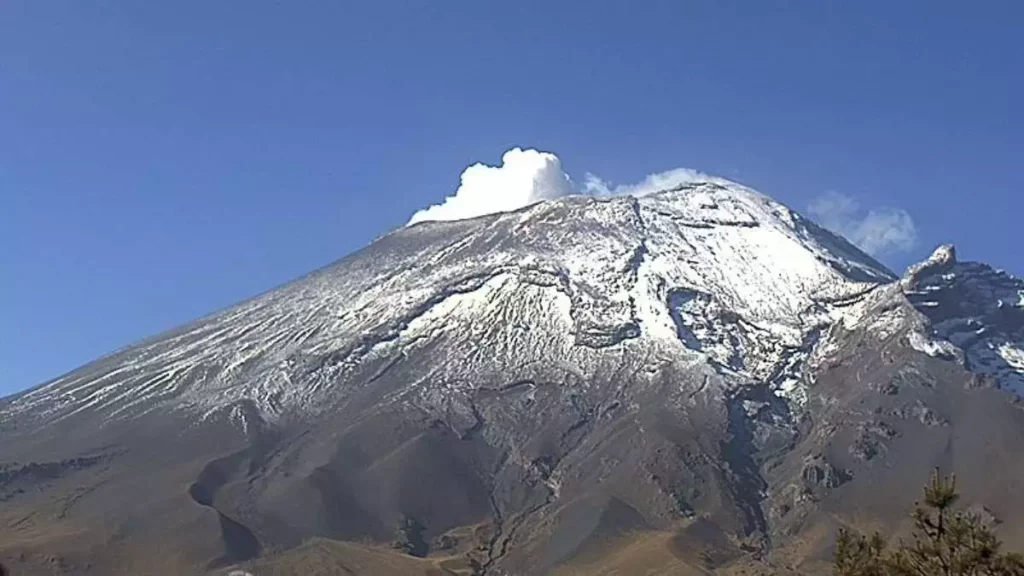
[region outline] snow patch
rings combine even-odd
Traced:
[[[933,357],[948,358],[954,358],[958,356],[958,349],[950,342],[943,340],[937,340],[929,338],[918,331],[911,331],[908,336],[909,343],[912,348]]]
[[[1005,389],[1019,396],[1024,397],[1024,350],[1008,343],[1004,343],[998,348],[997,353],[1015,373],[1006,378]]]
[[[801,380],[794,378],[787,378],[778,384],[778,387],[773,391],[775,395],[789,401],[798,406],[802,406],[806,404],[808,396],[806,387]]]

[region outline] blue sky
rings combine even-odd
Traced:
[[[634,182],[653,172],[685,166],[743,181],[802,211],[827,199],[858,203],[862,213],[886,207],[905,210],[917,230],[915,243],[882,256],[896,270],[926,255],[936,243],[956,242],[961,255],[1024,274],[1019,229],[1024,208],[1024,178],[1019,166],[1024,148],[1024,4],[1017,2],[529,2],[433,1],[313,2],[103,2],[7,0],[0,5],[0,321],[0,395],[37,384],[122,346],[271,288],[353,251],[456,191],[462,169],[475,162],[498,163],[506,150],[516,145],[555,152],[575,180],[592,172],[611,182]]]

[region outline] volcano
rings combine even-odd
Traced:
[[[249,301],[114,353],[37,388],[0,400],[0,559],[16,574],[624,574],[827,574],[836,529],[878,530],[894,539],[909,528],[909,510],[933,467],[957,472],[964,502],[996,524],[1009,549],[1024,549],[1024,458],[1024,282],[983,264],[959,262],[951,245],[898,276],[842,238],[749,187],[709,177],[638,197],[570,196],[468,220],[416,223],[393,232],[336,263]]]

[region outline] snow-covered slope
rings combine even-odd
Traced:
[[[446,387],[458,386],[459,372],[470,373],[473,363],[516,363],[558,358],[592,362],[599,351],[636,338],[652,344],[651,350],[685,361],[709,361],[741,378],[778,379],[778,386],[791,387],[798,378],[793,365],[808,352],[821,330],[843,314],[838,306],[894,279],[890,272],[856,248],[767,197],[738,184],[719,180],[685,185],[638,198],[570,197],[536,204],[522,210],[463,221],[423,223],[394,232],[348,258],[289,285],[178,330],[124,350],[11,400],[2,411],[51,418],[92,409],[109,417],[137,414],[161,407],[211,413],[248,398],[266,418],[293,412],[314,412],[345,398],[347,383],[363,379],[368,365],[384,371],[396,355],[448,337],[450,350],[483,342],[490,349],[459,356],[459,364],[438,362]]]
[[[767,574],[797,558],[825,558],[837,519],[892,533],[905,522],[905,505],[936,464],[964,472],[965,501],[980,503],[1004,519],[1024,517],[1017,497],[1024,412],[990,384],[1021,393],[1024,283],[982,265],[957,262],[947,247],[899,279],[853,246],[759,193],[729,181],[708,179],[637,197],[566,197],[470,220],[419,223],[394,232],[337,263],[247,302],[113,354],[34,390],[0,401],[0,562],[16,558],[26,574],[94,572],[192,574],[223,566],[258,571],[250,562],[304,551],[303,541],[386,543],[406,540],[405,550],[488,575],[544,574],[639,538],[672,536],[672,562],[736,558]],[[401,552],[387,550],[366,571],[378,571]]]
[[[938,248],[928,260],[911,268],[901,283],[908,298],[931,322],[931,336],[948,342],[962,350],[965,367],[973,373],[992,378],[998,387],[1024,397],[1024,281],[980,263],[958,262],[954,247],[949,245]]]

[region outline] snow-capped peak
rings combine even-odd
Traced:
[[[860,250],[773,200],[742,185],[717,179],[684,183],[638,197],[564,197],[535,204],[520,210],[459,221],[427,222],[397,230],[334,265],[239,306],[125,350],[13,399],[2,411],[36,410],[57,416],[95,410],[109,415],[130,414],[165,406],[208,413],[245,400],[267,415],[320,410],[372,382],[376,370],[391,370],[406,351],[419,346],[444,346],[437,366],[419,368],[434,376],[425,386],[449,389],[456,382],[480,382],[491,372],[507,376],[512,367],[548,362],[588,365],[634,340],[670,358],[705,359],[745,379],[779,378],[779,385],[792,386],[793,367],[822,329],[841,315],[840,308],[895,276]]]

